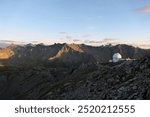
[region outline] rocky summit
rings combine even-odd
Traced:
[[[110,45],[95,47],[89,46],[82,44],[56,44],[47,46],[42,44],[34,45],[30,44],[22,46],[15,45],[13,44],[5,48],[0,48],[0,99],[17,99],[15,100],[21,99],[25,100],[27,99],[38,100],[42,99],[47,100],[54,100],[59,99],[61,100],[80,99],[107,100],[105,99],[114,100],[132,100],[134,99],[139,100],[146,99],[150,99],[150,50],[148,49],[135,48],[135,47],[127,45],[118,45],[114,46]],[[114,53],[120,53],[122,56],[122,60],[114,63],[108,61],[111,60]]]

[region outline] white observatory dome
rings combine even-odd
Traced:
[[[113,56],[113,62],[117,62],[121,60],[122,58],[121,54],[119,53],[115,53]]]

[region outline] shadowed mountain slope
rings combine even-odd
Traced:
[[[24,67],[26,66],[18,67],[5,67],[0,69],[0,99],[150,99],[150,58],[148,57],[139,60],[125,61],[120,63],[108,64],[98,64],[88,63],[77,66],[66,67],[59,65],[59,67],[45,66],[41,66],[37,65],[32,67]]]

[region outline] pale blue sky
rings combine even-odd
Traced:
[[[7,40],[24,41],[33,42],[31,41],[45,42],[66,41],[74,40],[75,39],[81,41],[85,40],[89,40],[100,41],[106,38],[115,39],[120,41],[133,43],[134,42],[150,42],[150,0],[0,0],[0,40]]]

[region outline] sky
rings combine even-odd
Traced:
[[[25,43],[31,42],[32,43],[45,43],[50,44],[48,43],[67,42],[84,43],[86,44],[97,45],[105,43],[125,43],[145,45],[150,47],[150,0],[0,0],[0,39],[1,41]]]

